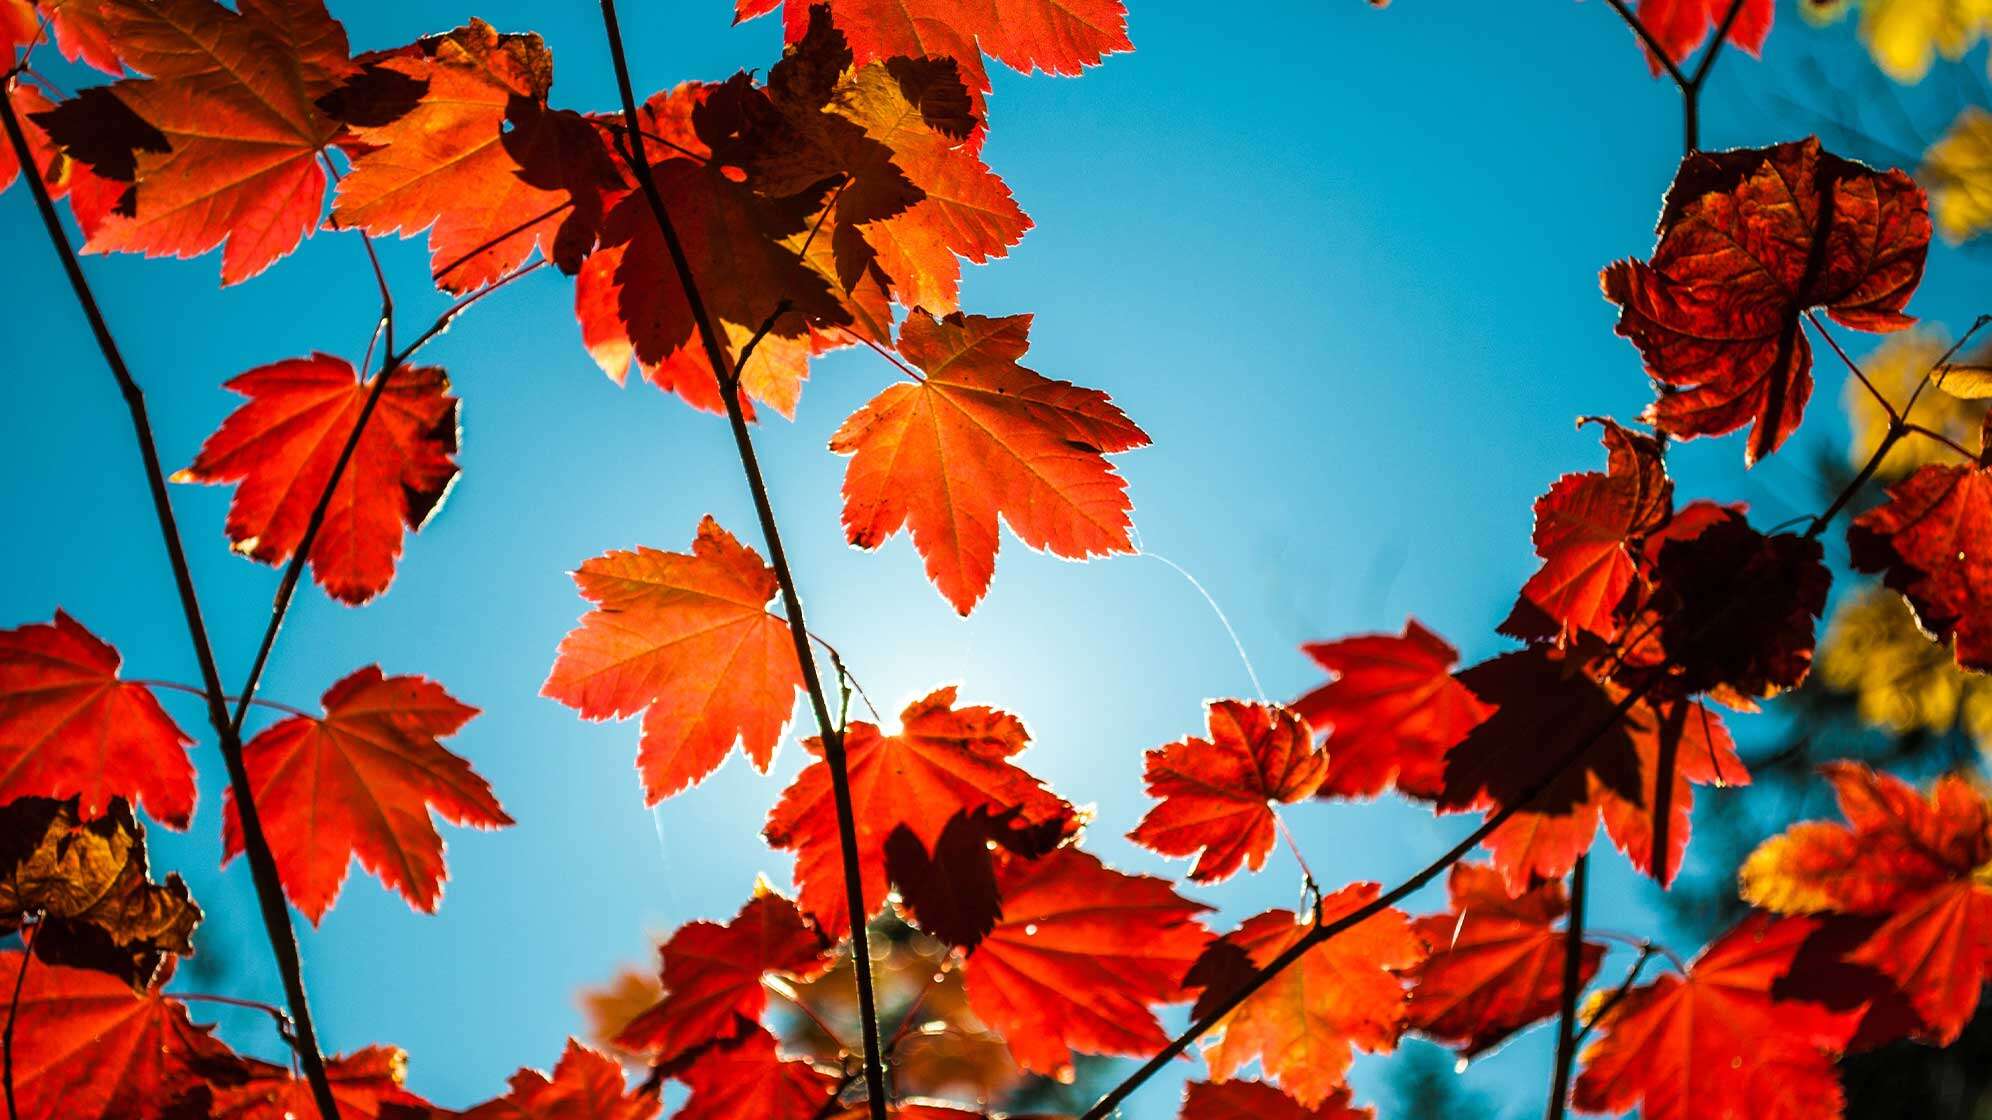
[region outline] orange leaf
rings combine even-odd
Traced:
[[[1126,486],[1104,455],[1147,445],[1149,439],[1103,393],[1044,378],[1018,364],[1028,347],[1029,315],[994,318],[956,314],[937,320],[917,310],[903,323],[899,351],[928,375],[912,384],[894,384],[848,418],[831,439],[830,450],[853,456],[844,481],[844,524],[849,542],[870,550],[902,528],[909,528],[929,577],[960,614],[967,616],[986,591],[994,572],[999,514],[1027,546],[1073,560],[1133,551]]]
[[[655,1094],[640,1089],[626,1090],[624,1073],[618,1062],[569,1038],[551,1078],[531,1068],[522,1068],[509,1080],[510,1091],[504,1096],[461,1113],[461,1120],[650,1120],[659,1113],[662,1104]]]
[[[707,1050],[674,1075],[691,1090],[684,1107],[674,1115],[673,1120],[816,1120],[824,1115],[837,1093],[838,1079],[820,1071],[807,1061],[779,1057],[774,1036],[758,1026],[737,1041]]]
[[[982,810],[1004,829],[994,837],[1000,843],[1040,851],[1077,827],[1074,810],[1028,773],[1007,760],[1028,746],[1029,733],[1018,718],[987,706],[956,707],[956,689],[950,685],[906,706],[899,735],[887,735],[874,724],[854,720],[844,738],[856,828],[859,867],[868,908],[882,903],[886,889],[886,843],[903,826],[928,851],[934,850],[949,822],[960,813]],[[763,835],[772,847],[795,852],[801,906],[833,937],[849,931],[840,845],[828,764],[820,760],[803,769],[771,812]],[[804,746],[820,757],[822,744],[812,737]]]
[[[122,158],[135,161],[136,211],[107,219],[88,240],[89,250],[194,257],[225,243],[221,278],[226,285],[249,279],[292,250],[317,225],[323,205],[326,176],[320,153],[338,132],[338,124],[314,103],[353,71],[343,30],[315,0],[282,5],[262,0],[232,11],[210,0],[101,0],[110,36],[125,64],[148,77],[123,79],[110,87],[117,98],[166,139],[166,151],[139,150]],[[67,148],[74,138],[58,129],[52,135]]]
[[[1629,993],[1599,1018],[1600,1037],[1586,1048],[1572,1100],[1579,1110],[1620,1114],[1637,1107],[1643,1120],[1720,1120],[1727,1117],[1750,1117],[1754,1120],[1838,1120],[1844,1101],[1833,1063],[1846,1034],[1847,1020],[1815,1004],[1772,997],[1773,986],[1790,970],[1793,958],[1813,929],[1812,922],[1780,922],[1756,914],[1710,945],[1690,966],[1685,977],[1666,975]]]
[[[1967,467],[1932,464],[1888,488],[1888,502],[1859,516],[1848,533],[1853,565],[1857,570],[1882,573],[1886,585],[1902,594],[1915,609],[1920,625],[1940,641],[1954,641],[1954,655],[1960,667],[1992,672],[1992,466]]]
[[[624,718],[645,710],[638,761],[649,805],[702,781],[738,742],[758,770],[767,771],[803,681],[788,623],[766,609],[779,588],[773,569],[708,516],[701,523],[689,554],[643,549],[608,553],[585,562],[574,576],[582,595],[597,605],[564,640],[541,694],[573,707],[586,719]]]
[[[1812,388],[1810,346],[1801,327],[1801,312],[1818,306],[1843,325],[1869,331],[1894,331],[1914,322],[1900,312],[1921,279],[1931,230],[1924,193],[1900,170],[1882,173],[1823,152],[1815,138],[1769,148],[1693,154],[1684,161],[1669,192],[1651,261],[1620,261],[1603,272],[1604,293],[1622,308],[1617,330],[1640,348],[1649,374],[1664,386],[1644,418],[1664,433],[1685,438],[1722,434],[1755,424],[1745,459],[1751,463],[1775,451],[1798,426]]]
[[[1311,797],[1327,772],[1328,756],[1315,749],[1309,727],[1290,709],[1223,699],[1206,706],[1211,739],[1188,738],[1147,753],[1145,779],[1149,796],[1159,798],[1128,838],[1167,857],[1199,856],[1189,878],[1201,883],[1225,879],[1248,863],[1254,871],[1262,867],[1275,842],[1274,802],[1295,802]]]
[[[1413,619],[1408,619],[1402,636],[1371,634],[1306,645],[1303,651],[1335,678],[1296,700],[1293,706],[1324,739],[1330,767],[1319,791],[1321,796],[1372,797],[1392,785],[1410,797],[1433,798],[1442,790],[1444,754],[1492,711],[1454,678],[1450,670],[1459,658],[1454,647]]]
[[[228,516],[227,534],[238,550],[268,565],[285,563],[303,541],[306,526],[375,385],[359,380],[353,368],[340,358],[318,352],[311,357],[273,363],[237,376],[226,387],[249,398],[208,438],[192,465],[174,475],[174,482],[238,483]],[[419,530],[438,508],[457,475],[457,402],[441,369],[400,366],[391,376],[341,476],[311,551],[313,577],[333,597],[354,606],[372,599],[392,583],[405,529]]]
[[[1308,1108],[1277,1088],[1263,1082],[1234,1080],[1219,1083],[1193,1082],[1186,1086],[1179,1120],[1375,1120],[1374,1110],[1356,1107],[1350,1105],[1350,1092],[1345,1088],[1334,1091],[1316,1107]]]
[[[80,799],[79,813],[87,819],[105,815],[115,797],[142,804],[148,815],[174,829],[187,826],[195,803],[194,773],[185,750],[191,743],[145,686],[119,680],[120,655],[60,609],[52,621],[0,632],[0,775],[0,804],[28,796]]]
[[[342,1120],[404,1120],[411,1113],[421,1115],[430,1112],[427,1102],[402,1088],[407,1057],[396,1047],[371,1046],[344,1056],[327,1057],[325,1064],[328,1080]],[[311,1085],[287,1066],[250,1059],[238,1059],[234,1069],[210,1077],[216,1083],[210,1120],[291,1120],[318,1115]]]
[[[1210,939],[1197,917],[1210,908],[1178,897],[1167,880],[1113,871],[1089,854],[1067,845],[1039,859],[1009,858],[999,868],[997,886],[1004,917],[966,960],[964,982],[970,1010],[1004,1038],[1021,1067],[1063,1080],[1072,1077],[1072,1052],[1143,1056],[1168,1041],[1150,1006],[1184,1000],[1182,977]]]
[[[184,1006],[153,987],[137,993],[125,982],[101,972],[28,961],[20,951],[0,952],[0,989],[11,995],[19,984],[12,1053],[14,1101],[24,1117],[61,1117],[65,1120],[164,1120],[179,1103],[191,1103],[203,1090],[203,1075],[209,1064],[232,1057],[227,1048],[210,1036],[211,1027],[191,1024]]]
[[[1841,762],[1824,768],[1848,823],[1804,822],[1765,842],[1748,858],[1741,872],[1741,894],[1746,901],[1785,914],[1839,913],[1884,919],[1846,959],[1878,971],[1896,983],[1942,1045],[1955,1041],[1977,1007],[1992,959],[1992,808],[1962,777],[1944,776],[1924,798],[1905,782],[1855,763]]]
[[[754,1030],[767,1001],[762,977],[772,971],[804,981],[827,970],[832,962],[822,935],[808,924],[791,900],[774,892],[757,893],[729,923],[696,922],[683,926],[661,947],[663,999],[630,1022],[615,1040],[617,1046],[648,1055],[654,1064],[674,1070],[706,1046],[735,1039]]]
[[[593,245],[602,214],[603,191],[623,188],[598,128],[580,115],[547,108],[553,60],[538,35],[504,35],[475,19],[469,25],[389,55],[373,65],[422,91],[413,108],[381,125],[355,121],[350,131],[365,146],[336,190],[333,219],[377,235],[430,233],[432,272],[446,291],[465,292],[487,284],[522,264],[536,247],[571,275]]]
[[[512,824],[484,781],[464,760],[442,748],[436,739],[455,733],[478,712],[450,697],[439,685],[417,676],[386,677],[371,665],[344,678],[323,695],[324,718],[294,715],[268,728],[244,746],[244,760],[256,806],[288,897],[315,925],[337,898],[352,858],[420,910],[434,912],[446,877],[443,842],[430,819],[431,810],[457,826],[493,828]],[[224,799],[224,861],[243,850],[233,794]]]
[[[1568,912],[1567,898],[1559,881],[1544,882],[1511,899],[1501,874],[1488,866],[1461,863],[1453,866],[1448,879],[1450,911],[1420,918],[1413,924],[1432,952],[1427,961],[1407,974],[1413,982],[1408,1013],[1408,1026],[1459,1047],[1462,1057],[1471,1057],[1499,1044],[1518,1031],[1559,1011],[1568,934],[1553,925]],[[1581,953],[1580,984],[1589,984],[1605,952],[1602,945],[1586,942]]]
[[[1402,911],[1389,907],[1309,950],[1224,1016],[1205,1041],[1205,1056],[1213,1080],[1224,1081],[1256,1056],[1267,1076],[1279,1078],[1281,1088],[1307,1108],[1319,1107],[1343,1087],[1354,1049],[1378,1053],[1392,1051],[1406,1026],[1405,990],[1397,972],[1417,966],[1426,956],[1423,943]],[[1185,979],[1185,985],[1204,989],[1191,1013],[1198,1020],[1231,994],[1239,977],[1267,965],[1306,936],[1311,927],[1286,910],[1272,910],[1247,920],[1236,930],[1213,942]],[[1375,900],[1381,891],[1376,883],[1356,883],[1327,896],[1320,905],[1320,920],[1332,921]]]

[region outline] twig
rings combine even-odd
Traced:
[[[0,1084],[4,1084],[4,1096],[8,1111],[8,1120],[20,1120],[15,1098],[13,1067],[13,1042],[18,1009],[26,975],[33,957],[31,931],[35,923],[24,923],[21,930],[23,942],[22,956],[9,1004],[4,1034],[0,1036]]]
[[[800,597],[782,544],[768,492],[741,405],[739,384],[725,347],[701,297],[691,266],[654,178],[639,135],[640,122],[614,0],[600,0],[603,21],[624,112],[627,147],[625,154],[658,226],[722,396],[737,449],[782,594],[789,627],[831,775],[838,825],[864,1052],[869,1111],[873,1120],[887,1120],[887,1101],[866,923],[869,912],[863,894],[854,815],[842,735],[833,720],[812,650]]]
[[[1571,873],[1569,913],[1566,925],[1558,1038],[1551,1092],[1545,1115],[1548,1120],[1562,1120],[1565,1115],[1575,1054],[1577,1003],[1583,983],[1582,974],[1588,871],[1588,854],[1579,857]],[[1664,861],[1665,855],[1663,851],[1656,858]]]
[[[1573,1049],[1581,1045],[1591,1032],[1629,993],[1638,980],[1644,967],[1657,950],[1665,952],[1652,942],[1641,944],[1638,955],[1619,986],[1602,1002],[1577,1034],[1573,1042]],[[1681,970],[1684,974],[1686,969],[1682,966]]]
[[[298,1031],[298,1052],[322,1120],[340,1120],[317,1042],[302,977],[301,962],[275,861],[268,844],[243,759],[240,737],[226,710],[223,688],[173,510],[142,393],[127,366],[65,234],[52,200],[38,174],[24,174],[49,236],[101,352],[122,392],[141,454],[151,496],[207,696],[209,720],[215,730],[228,775],[260,911]],[[21,166],[34,167],[32,152],[10,99],[0,90],[0,117]]]
[[[1891,423],[1901,420],[1902,415],[1882,392],[1868,377],[1825,326],[1809,308],[1803,311],[1806,319],[1863,386],[1883,409]]]
[[[201,697],[208,695],[204,689],[178,682],[159,679],[130,679],[127,683],[142,685],[150,688],[170,690]],[[285,703],[261,698],[254,698],[249,702],[255,706],[312,719],[320,718],[305,710]],[[239,702],[239,697],[225,695],[224,700],[230,702]]]

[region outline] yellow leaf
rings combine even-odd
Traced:
[[[1898,406],[1907,401],[1949,348],[1949,342],[1936,331],[1920,329],[1894,334],[1860,360],[1860,366],[1877,390]],[[1938,392],[1923,391],[1908,417],[1912,422],[1939,433],[1966,447],[1976,446],[1987,409],[1987,403]],[[1858,379],[1849,378],[1845,392],[1851,435],[1848,450],[1850,461],[1857,467],[1865,463],[1888,430],[1889,416]],[[1898,479],[1929,463],[1959,463],[1960,457],[1952,448],[1921,436],[1902,440],[1889,453],[1878,473],[1883,482]],[[1960,357],[1952,367],[1984,366],[1984,354]]]
[[[1934,383],[1953,396],[1961,399],[1974,400],[1992,398],[1992,365],[1976,364],[1952,364],[1937,372]]]
[[[1877,65],[1894,80],[1908,85],[1924,78],[1938,53],[1952,62],[1962,57],[1992,25],[1992,0],[1863,0],[1860,33]]]
[[[1992,752],[1992,678],[1958,670],[1949,652],[1920,631],[1900,596],[1877,585],[1865,588],[1837,609],[1816,656],[1817,675],[1828,687],[1853,695],[1862,721],[1898,735],[1922,730],[1942,735],[1958,728],[1985,751]]]
[[[1992,114],[1975,106],[1967,106],[1958,116],[1947,133],[1927,150],[1918,176],[1928,191],[1935,225],[1945,239],[1955,244],[1992,231]]]

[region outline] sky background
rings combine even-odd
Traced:
[[[1659,199],[1680,153],[1680,104],[1602,1],[1510,5],[1276,0],[1245,7],[1133,0],[1133,52],[1071,81],[996,71],[987,157],[1038,224],[1008,259],[968,273],[963,306],[983,314],[1036,313],[1030,367],[1109,392],[1155,443],[1122,457],[1145,547],[1196,575],[1227,612],[1272,699],[1318,683],[1298,644],[1422,619],[1475,659],[1507,647],[1492,631],[1530,570],[1530,502],[1560,473],[1603,465],[1577,415],[1635,416],[1651,393],[1596,284],[1602,264],[1648,251]],[[568,281],[546,270],[487,301],[422,356],[447,368],[463,401],[463,474],[443,511],[408,547],[391,592],[361,611],[303,589],[276,650],[263,694],[303,707],[358,666],[431,676],[484,714],[446,744],[487,776],[518,826],[493,834],[445,828],[451,879],[438,915],[418,914],[357,869],[321,929],[299,924],[314,1009],[329,1050],[388,1041],[411,1051],[410,1087],[449,1106],[488,1098],[519,1064],[548,1066],[583,1022],[574,997],[689,919],[729,917],[762,871],[785,884],[790,862],[761,845],[760,822],[804,754],[789,740],[765,778],[736,757],[702,787],[646,811],[634,770],[636,724],[588,724],[536,692],[583,605],[565,574],[593,554],[640,544],[683,550],[705,512],[760,546],[725,424],[643,385],[618,390],[580,348]],[[819,360],[794,423],[771,418],[756,435],[813,629],[836,643],[886,715],[943,682],[1026,718],[1036,743],[1020,761],[1072,801],[1098,808],[1087,846],[1123,870],[1184,872],[1120,839],[1149,805],[1139,786],[1142,751],[1200,730],[1205,698],[1253,695],[1233,643],[1195,588],[1155,557],[1068,565],[1005,540],[990,597],[961,621],[927,583],[904,535],[868,555],[843,544],[831,430],[893,375],[864,350]],[[129,676],[198,681],[120,400],[65,286],[25,190],[0,198],[11,362],[0,384],[0,626],[46,619],[59,604],[123,651]],[[322,349],[358,362],[378,304],[357,240],[321,234],[260,279],[223,291],[217,263],[89,257],[84,264],[148,399],[167,468],[182,466],[237,401],[219,384],[249,367]],[[195,698],[165,698],[195,738],[202,800],[188,834],[153,831],[156,869],[181,871],[210,915],[190,986],[281,1002],[244,865],[218,868],[223,769]],[[1876,82],[1847,25],[1815,30],[1782,3],[1765,62],[1725,55],[1705,98],[1705,146],[1773,143],[1814,130],[1829,100],[1817,76]],[[467,9],[457,0],[334,3],[357,49],[395,45],[478,16],[545,36],[556,57],[555,105],[606,110],[615,94],[594,5],[543,0]],[[638,93],[772,63],[780,49],[776,19],[733,28],[725,0],[624,5]],[[1761,525],[1813,510],[1818,449],[1844,440],[1840,372],[1826,359],[1807,427],[1791,449],[1745,475],[1739,437],[1684,446],[1673,459],[1685,493],[1749,500]],[[1393,805],[1308,804],[1286,814],[1324,882],[1401,879],[1471,825]],[[230,554],[221,535],[228,488],[176,487],[175,498],[226,679],[239,681],[266,617],[277,573]],[[1911,311],[1956,327],[1987,306],[1987,257],[1938,249]],[[1517,1115],[1539,1111],[1549,1051],[1541,1031],[1465,1075]],[[1260,874],[1189,894],[1221,906],[1215,927],[1295,899],[1297,871],[1281,853]],[[1593,924],[1664,934],[1649,897],[1605,844]],[[384,246],[406,324],[422,325],[439,306],[419,241]],[[1175,1091],[1162,1080],[1133,1099],[1131,1116],[1173,1116]],[[252,1017],[224,1023],[232,1041],[268,1052],[274,1040]],[[1361,1063],[1358,1099],[1384,1100],[1379,1065]],[[1904,98],[1930,139],[1949,113],[1915,111],[1928,87]]]

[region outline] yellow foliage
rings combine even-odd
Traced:
[[[1906,402],[1950,346],[1942,335],[1926,328],[1892,335],[1859,362],[1870,382],[1898,408]],[[1929,387],[1918,397],[1909,419],[1914,423],[1940,433],[1968,448],[1977,446],[1988,402],[1964,400]],[[1851,431],[1849,458],[1857,466],[1866,462],[1888,430],[1888,414],[1857,379],[1849,378],[1845,391]],[[1883,482],[1898,479],[1931,462],[1959,462],[1958,452],[1926,437],[1910,436],[1892,448],[1877,475]]]
[[[1975,106],[1967,106],[1958,116],[1947,133],[1928,149],[1918,176],[1928,190],[1935,227],[1950,243],[1962,242],[1992,230],[1992,114]]]
[[[1992,0],[1861,0],[1860,35],[1878,66],[1893,79],[1903,84],[1915,84],[1926,75],[1938,54],[1955,62],[1992,28]],[[1852,4],[1801,4],[1801,8],[1814,17],[1835,18]]]
[[[1878,585],[1866,588],[1842,604],[1833,617],[1816,658],[1816,672],[1828,686],[1854,695],[1862,721],[1898,734],[1919,729],[1940,733],[1959,727],[1984,750],[1992,751],[1992,678],[1958,670],[1949,651],[1921,632],[1900,596]]]

